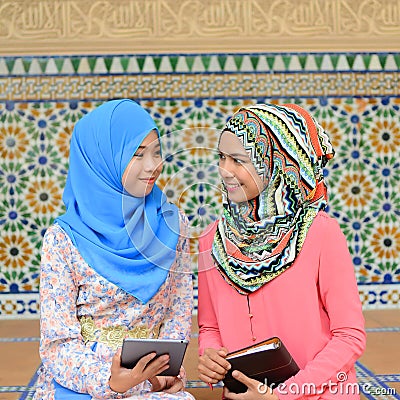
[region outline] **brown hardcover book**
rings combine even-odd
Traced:
[[[249,377],[258,380],[263,383],[265,383],[269,386],[273,383],[275,387],[297,373],[299,371],[299,367],[282,342],[278,337],[274,337],[256,344],[228,354],[227,359],[230,363],[232,367],[228,372],[223,381],[225,386],[232,392],[241,393],[247,390],[246,386],[232,377],[232,371],[236,370],[240,371]]]

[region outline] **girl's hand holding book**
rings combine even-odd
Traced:
[[[209,384],[213,384],[217,383],[222,380],[225,376],[227,372],[231,367],[229,362],[225,359],[229,351],[223,347],[219,349],[208,348],[204,350],[203,355],[199,357],[198,372],[199,370],[199,378],[204,382]]]
[[[236,370],[232,372],[233,377],[248,387],[247,391],[244,393],[236,393],[230,392],[225,386],[223,394],[226,399],[237,400],[278,400],[278,395],[274,394],[272,389],[257,380],[249,378],[244,374]]]

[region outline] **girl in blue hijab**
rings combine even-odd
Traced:
[[[42,363],[34,399],[99,399],[116,398],[149,399],[192,399],[191,395],[183,390],[184,370],[179,377],[158,376],[168,367],[168,355],[153,360],[154,355],[145,356],[132,370],[120,367],[120,348],[124,338],[151,338],[190,339],[193,296],[188,237],[188,221],[175,205],[168,203],[165,196],[155,183],[162,169],[162,161],[158,129],[149,114],[135,102],[125,99],[107,102],[82,118],[76,125],[71,139],[69,172],[63,196],[66,210],[47,231],[43,241],[40,284],[41,308],[41,337],[40,352]]]

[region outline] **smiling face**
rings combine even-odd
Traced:
[[[262,180],[258,174],[241,141],[233,134],[229,132],[223,132],[219,144],[219,172],[223,180],[225,186],[227,190],[229,199],[236,203],[244,202],[253,199],[259,195],[265,186]]]
[[[126,191],[134,197],[143,197],[149,194],[153,188],[154,185],[162,170],[161,148],[157,132],[153,130],[145,138],[138,148],[125,170],[122,179],[122,183]]]

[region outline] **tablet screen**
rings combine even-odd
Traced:
[[[160,356],[164,354],[169,354],[170,358],[169,363],[169,368],[161,373],[160,375],[169,376],[175,376],[179,375],[180,368],[182,364],[188,343],[188,340],[160,339],[138,339],[126,338],[123,343],[121,357],[121,366],[127,368],[133,368],[142,357],[153,352]]]

